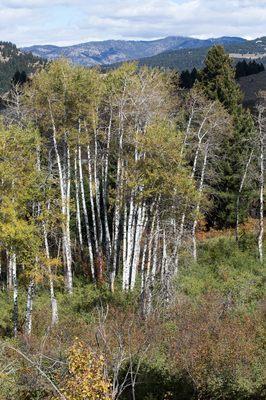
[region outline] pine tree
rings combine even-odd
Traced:
[[[235,72],[228,54],[227,54],[222,46],[214,46],[209,51],[205,60],[205,66],[199,75],[199,79],[206,95],[212,100],[219,100],[228,111],[232,113],[236,110],[241,103],[242,99],[242,95],[239,86],[235,80]]]
[[[204,92],[206,96],[212,100],[219,100],[233,118],[233,133],[232,137],[225,137],[223,145],[221,148],[219,157],[213,167],[215,171],[216,181],[212,184],[213,196],[213,209],[209,216],[209,224],[218,226],[219,228],[233,226],[236,220],[236,205],[241,179],[245,165],[250,153],[250,148],[252,145],[252,136],[254,132],[254,126],[252,118],[249,112],[243,109],[241,104],[242,100],[242,94],[240,88],[235,79],[235,72],[230,59],[222,46],[215,46],[208,51],[205,62],[205,66],[199,75],[199,85]],[[246,192],[245,202],[241,202],[240,212],[242,219],[247,216],[248,205],[252,195],[252,191]]]

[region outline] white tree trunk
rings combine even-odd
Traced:
[[[17,271],[17,265],[16,254],[12,251],[11,250],[10,256],[10,260],[12,272],[13,295],[13,328],[14,336],[17,337],[18,329],[18,290]]]
[[[264,225],[264,133],[265,135],[262,119],[262,115],[259,117],[261,121],[259,125],[260,141],[260,223],[258,239],[258,246],[260,262],[263,263],[264,256],[263,251],[263,247]]]
[[[8,250],[6,250],[7,264],[7,287],[10,292],[13,288],[13,268],[12,259]]]
[[[237,243],[239,239],[239,208],[241,195],[243,190],[244,186],[246,180],[249,167],[253,156],[254,150],[255,149],[252,149],[248,160],[245,166],[245,168],[244,173],[241,180],[237,198],[236,205],[236,218],[235,237]]]
[[[50,257],[50,253],[47,233],[45,223],[43,223],[44,242],[45,246],[46,257],[48,261],[48,271],[49,275],[50,291],[51,311],[52,316],[51,317],[51,325],[52,327],[58,323],[59,319],[57,301],[55,294],[54,285],[51,268],[49,263]]]
[[[131,273],[130,286],[130,290],[133,290],[135,286],[137,273],[140,260],[141,247],[141,243],[143,235],[145,224],[145,206],[138,206],[137,214],[137,218],[135,231],[134,244],[134,250],[132,264]]]
[[[85,195],[84,184],[83,173],[81,155],[81,148],[79,145],[78,152],[79,176],[80,180],[80,186],[82,203],[83,213],[85,224],[87,240],[87,243],[89,255],[90,265],[93,282],[96,278],[95,274],[94,261],[92,246],[91,239],[91,234],[90,230],[88,214]]]
[[[68,293],[71,294],[73,293],[72,261],[71,245],[69,220],[70,216],[69,212],[70,192],[70,156],[69,149],[66,142],[65,144],[67,147],[66,165],[64,166],[66,170],[64,174],[63,171],[61,157],[58,148],[57,137],[57,133],[53,115],[51,105],[49,100],[48,100],[53,131],[53,143],[55,152],[59,176],[59,180],[61,196],[61,209],[63,218],[62,227],[62,232],[63,252],[65,264],[66,276],[66,288]]]
[[[193,252],[193,255],[194,261],[197,261],[197,249],[196,234],[196,230],[198,222],[198,216],[200,209],[200,205],[201,197],[203,190],[204,181],[208,155],[209,147],[209,142],[207,142],[205,146],[203,163],[202,167],[201,174],[200,182],[198,190],[199,194],[199,198],[197,202],[195,213],[195,217],[193,222],[192,231]]]
[[[26,319],[25,326],[25,332],[27,336],[30,336],[32,331],[32,315],[33,303],[34,285],[34,281],[32,280],[30,280],[30,282],[28,286],[27,297]]]
[[[83,249],[83,244],[82,231],[81,222],[80,205],[80,201],[79,194],[80,190],[79,185],[78,171],[77,164],[77,149],[75,152],[74,168],[75,178],[75,187],[76,207],[76,216],[78,235],[80,248],[82,252]]]

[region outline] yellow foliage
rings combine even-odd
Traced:
[[[67,400],[107,400],[111,399],[110,387],[110,383],[104,375],[104,360],[102,356],[99,356],[93,353],[90,348],[87,347],[82,343],[77,340],[71,348],[69,354],[69,372],[63,392]]]

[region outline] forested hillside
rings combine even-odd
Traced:
[[[243,102],[245,106],[252,107],[254,108],[257,102],[258,96],[258,94],[261,90],[266,91],[266,71],[259,72],[261,73],[246,76],[239,79],[239,82],[242,92],[243,90],[244,96]]]
[[[29,75],[36,71],[40,66],[44,64],[44,61],[39,58],[34,56],[30,53],[26,54],[19,50],[14,44],[5,42],[0,42],[0,94],[7,92],[10,89],[13,77],[17,71],[21,73],[24,71],[27,75]]]
[[[235,70],[222,46],[214,46],[208,52],[193,88],[184,90],[180,87],[178,74],[128,63],[107,72],[75,66],[62,59],[48,64],[23,86],[10,91],[8,103],[0,123],[0,285],[0,399],[15,400],[128,400],[252,400],[265,398],[265,364],[263,302],[265,298],[264,179],[266,93],[260,92],[253,115],[242,107],[243,95],[235,78]]]
[[[201,47],[203,48],[191,49],[186,49],[167,51],[151,57],[144,58],[139,60],[139,65],[146,65],[152,67],[158,67],[174,69],[181,71],[186,69],[201,68],[203,67],[205,57],[210,47]],[[264,64],[266,63],[266,38],[262,37],[254,40],[246,41],[239,43],[225,43],[224,47],[227,53],[231,55],[234,60],[248,59],[247,60],[253,59]]]

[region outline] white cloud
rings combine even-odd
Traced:
[[[198,37],[215,37],[225,35],[251,37],[256,37],[266,35],[265,29],[266,13],[266,0],[179,0],[26,0],[22,1],[14,0],[0,0],[0,40],[9,40],[22,45],[42,43],[69,44],[93,40],[100,40],[112,38],[117,39],[151,39],[171,35],[184,35]]]

